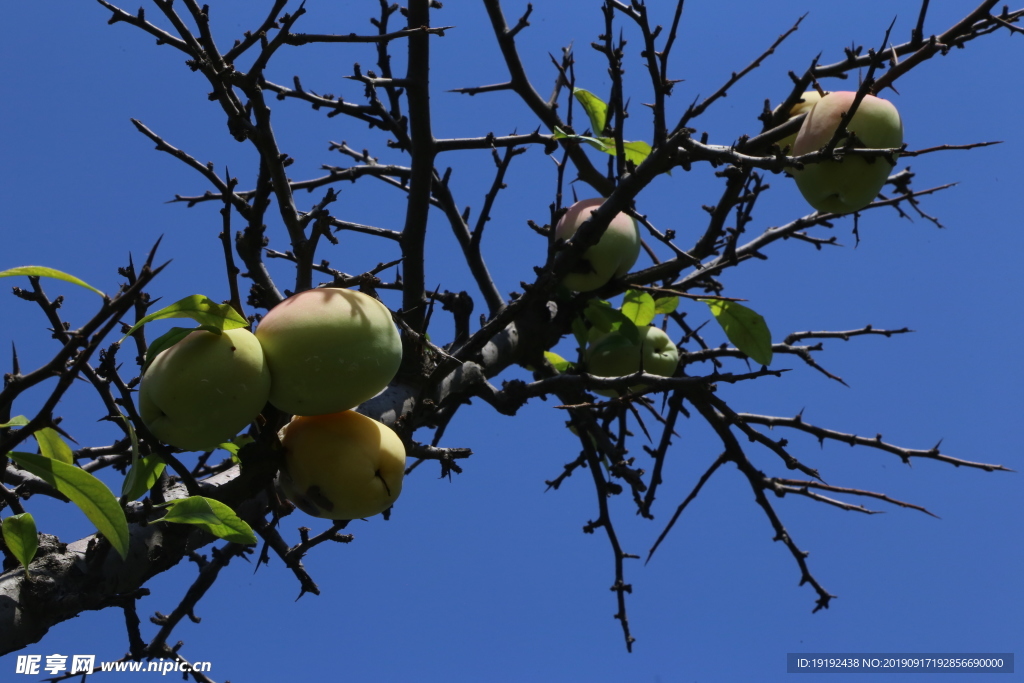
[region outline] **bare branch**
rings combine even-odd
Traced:
[[[1001,465],[976,462],[955,458],[941,453],[938,446],[925,450],[903,448],[883,441],[880,434],[873,437],[865,437],[823,428],[805,422],[800,414],[791,418],[740,413],[735,417],[745,423],[760,424],[771,427],[786,427],[811,434],[821,442],[831,440],[846,443],[852,446],[863,446],[880,450],[897,455],[906,464],[910,464],[913,458],[929,459],[947,463],[958,467],[962,466],[980,469],[987,471],[1014,471]]]

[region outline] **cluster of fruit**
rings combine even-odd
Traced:
[[[402,360],[401,340],[386,307],[372,297],[350,290],[321,287],[290,297],[268,313],[253,334],[242,328],[219,331],[196,330],[151,360],[144,373],[139,399],[141,417],[155,437],[185,450],[212,450],[257,418],[267,401],[295,418],[280,432],[287,458],[278,480],[284,494],[308,514],[334,519],[350,519],[374,515],[390,507],[401,491],[405,458],[403,442],[390,428],[351,410],[384,389],[394,377]],[[874,200],[889,176],[894,156],[844,154],[792,171],[800,192],[816,210],[841,214],[859,211]],[[600,377],[619,377],[639,372],[672,377],[678,364],[678,350],[663,330],[649,325],[642,325],[633,336],[590,329],[585,352],[588,373]],[[613,218],[597,243],[585,250],[562,283],[576,292],[592,292],[630,271],[640,254],[641,238],[637,221],[623,212]],[[797,157],[826,147],[856,99],[856,92],[808,93],[788,113],[791,118],[806,113],[799,133],[778,143]],[[858,145],[876,150],[901,147],[904,128],[893,104],[869,94],[863,97],[839,144],[848,148],[853,134]],[[570,240],[605,200],[596,197],[572,204],[555,227],[555,239]],[[597,392],[612,397],[617,392],[604,390]]]
[[[277,409],[295,416],[280,433],[286,460],[278,480],[282,492],[303,511],[315,516],[339,520],[367,517],[387,510],[401,493],[406,453],[401,439],[388,427],[351,409],[382,391],[396,375],[402,358],[402,344],[388,309],[376,299],[356,291],[321,287],[294,295],[273,308],[261,321],[254,334],[243,328],[215,331],[197,329],[147,363],[139,394],[140,417],[158,439],[184,450],[212,450],[256,419],[268,401]]]
[[[791,172],[799,190],[811,206],[821,212],[844,214],[861,210],[876,198],[894,166],[895,154],[850,154],[848,149],[859,148],[890,150],[900,148],[903,142],[903,125],[896,108],[889,102],[867,94],[862,98],[836,147],[848,150],[840,157],[807,164]],[[648,325],[641,328],[637,340],[629,341],[618,333],[602,334],[591,328],[585,355],[588,373],[600,377],[619,377],[640,371],[661,376],[673,376],[678,363],[678,349],[661,329]],[[626,275],[639,257],[641,239],[638,223],[625,213],[619,213],[612,220],[598,242],[586,250],[563,280],[565,287],[578,292],[590,292],[600,289],[612,279]],[[788,113],[789,119],[806,113],[799,132],[779,142],[779,147],[796,157],[817,152],[829,143],[857,98],[854,92],[821,93],[807,92]],[[571,206],[556,225],[554,238],[568,241],[604,202],[601,198],[581,200]],[[604,390],[597,393],[614,396],[617,392]]]
[[[590,330],[585,357],[589,374],[599,377],[618,377],[632,374],[642,369],[645,373],[668,377],[673,375],[678,364],[678,350],[666,333],[659,328],[644,324],[632,340],[618,332],[602,332],[595,327]],[[627,274],[638,258],[641,247],[641,238],[638,223],[624,212],[614,217],[597,243],[586,250],[577,261],[573,270],[564,277],[563,284],[572,291],[589,292],[601,288],[613,278]],[[569,208],[556,225],[555,238],[569,240],[605,200],[599,198],[578,201]],[[619,393],[613,390],[597,390],[599,394],[613,397]],[[630,388],[636,390],[643,388],[642,384]]]

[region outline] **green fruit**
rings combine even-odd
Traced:
[[[803,93],[800,100],[791,108],[788,115],[788,119],[790,120],[802,114],[807,114],[822,97],[816,90]],[[780,149],[784,150],[788,147],[791,151],[798,132],[786,137],[776,143]]]
[[[385,425],[352,410],[333,414],[307,417],[295,417],[280,433],[285,452],[285,464],[278,477],[279,486],[286,497],[307,514],[334,520],[358,519],[378,514],[392,506],[402,491],[406,455],[404,445],[396,433]]]
[[[614,332],[598,336],[591,342],[586,352],[587,369],[590,374],[600,377],[619,377],[633,374],[642,368],[645,373],[666,377],[672,376],[678,364],[678,350],[669,337],[662,329],[651,326],[646,326],[639,329],[639,343],[634,344],[620,333]],[[611,397],[617,396],[618,392],[614,390],[596,390],[598,394]],[[630,391],[639,391],[645,387],[642,383],[630,387]]]
[[[389,310],[376,299],[356,291],[336,288],[318,288],[299,293],[278,304],[263,318],[256,330],[256,336],[265,351],[272,378],[270,402],[281,411],[296,415],[323,415],[351,409],[382,391],[394,378],[402,359],[402,343]]]
[[[221,334],[203,330],[194,331],[177,343],[158,354],[143,374],[139,396],[139,412],[148,429],[160,440],[184,450],[211,450],[232,437],[257,417],[266,403],[270,392],[271,376],[261,347],[255,336],[246,329],[239,328],[225,331]]]
[[[872,202],[881,190],[894,166],[884,157],[868,158],[846,154],[841,160],[825,160],[819,163],[808,164],[801,170],[792,171],[800,192],[812,207],[819,211],[843,214],[858,211]],[[854,133],[864,147],[874,149],[898,148],[903,144],[903,126],[896,108],[888,101],[867,94],[863,99],[847,128]],[[851,108],[856,94],[852,92],[833,92],[822,98],[811,110],[805,119],[794,143],[792,154],[798,156],[817,151],[825,146],[835,133],[844,114]]]
[[[566,287],[574,291],[586,292],[598,289],[615,277],[621,277],[627,274],[638,258],[641,247],[641,239],[638,225],[632,218],[624,213],[619,213],[612,220],[598,242],[586,250],[577,262],[573,271],[566,275],[563,281]],[[555,234],[556,239],[568,240],[605,200],[600,198],[581,200],[571,206],[556,225]]]

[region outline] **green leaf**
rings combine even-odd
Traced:
[[[20,415],[13,418],[8,422],[3,424],[0,424],[0,428],[17,427],[22,427],[29,424],[29,419],[22,415]]]
[[[613,332],[596,337],[593,341],[591,351],[594,352],[608,353],[620,348],[628,348],[636,346],[637,342],[629,339],[627,336],[618,332]]]
[[[648,293],[637,290],[628,290],[625,294],[621,311],[628,318],[639,328],[650,324],[653,320],[656,314],[655,302],[652,296]]]
[[[100,532],[124,559],[127,554],[129,539],[128,525],[124,513],[117,500],[107,486],[94,476],[75,466],[40,455],[28,453],[10,452],[7,456],[23,468],[48,482],[80,508]]]
[[[584,317],[590,322],[592,326],[603,332],[611,331],[613,320],[617,318],[616,314],[621,316],[621,312],[614,309],[608,301],[595,298],[589,300],[583,312]]]
[[[603,137],[599,138],[584,136],[574,136],[582,141],[586,142],[596,149],[612,156],[616,156],[616,149],[614,141],[614,138]]]
[[[25,568],[27,577],[29,565],[35,556],[38,548],[38,536],[34,519],[30,513],[21,513],[9,517],[3,521],[2,532],[5,543],[11,552]]]
[[[650,154],[652,150],[651,146],[647,143],[643,141],[623,141],[623,149],[626,159],[638,167]],[[604,152],[613,156],[617,156],[617,150],[614,138],[606,137],[594,139],[582,137],[580,138],[589,143],[596,148]]]
[[[66,444],[57,431],[51,428],[42,428],[33,434],[39,446],[42,455],[49,458],[68,464],[74,464],[74,458],[71,448]]]
[[[219,444],[219,448],[228,451],[233,456],[237,456],[242,447],[254,442],[255,440],[250,434],[243,434],[232,438],[229,442]]]
[[[651,151],[650,145],[642,140],[635,140],[631,142],[623,142],[623,151],[626,155],[626,159],[632,162],[634,166],[638,166],[644,162],[650,155]],[[615,143],[613,139],[611,142],[611,155],[615,155]]]
[[[152,341],[148,347],[145,355],[146,361],[143,370],[145,370],[155,357],[161,352],[171,347],[186,337],[197,328],[174,327]]]
[[[119,412],[119,415],[124,423],[132,445],[132,449],[131,453],[133,466],[139,459],[139,454],[140,454],[138,437],[133,425],[128,417]]]
[[[588,332],[585,321],[582,317],[577,317],[573,319],[571,329],[580,349],[585,348],[588,340]]]
[[[608,105],[598,97],[592,93],[586,90],[578,88],[573,88],[573,95],[582,106],[589,118],[592,132],[596,135],[601,135],[604,131],[607,121],[607,117]]]
[[[635,344],[639,344],[639,331],[635,323],[619,310],[615,309],[606,301],[591,298],[584,311],[584,315],[598,331],[606,333],[613,332],[618,332]]]
[[[553,136],[556,140],[560,139],[575,140],[585,142],[602,152],[614,156],[618,156],[614,137],[596,137],[576,135],[571,135],[556,127]],[[651,145],[643,141],[623,141],[623,149],[626,159],[638,167],[649,156],[652,151]]]
[[[223,329],[209,325],[201,325],[194,328],[188,328],[176,327],[172,328],[167,332],[156,339],[150,344],[146,351],[145,360],[142,370],[144,372],[159,353],[173,346],[182,340],[190,334],[198,330],[205,330],[219,335],[223,333]]]
[[[216,500],[199,496],[193,496],[177,500],[167,504],[168,513],[157,521],[191,524],[197,526],[222,539],[241,544],[255,544],[257,539],[250,526],[238,517],[236,513],[227,505]]]
[[[241,463],[239,456],[239,451],[248,444],[252,443],[256,440],[249,434],[242,434],[234,437],[228,442],[219,444],[219,448],[226,450],[231,456],[232,462]]]
[[[763,317],[751,309],[735,302],[719,300],[701,299],[710,309],[730,340],[737,348],[755,361],[766,366],[770,364],[773,355],[770,331]]]
[[[679,297],[675,296],[669,296],[665,297],[660,297],[655,299],[655,308],[656,314],[669,314],[675,311],[678,307]]]
[[[75,284],[90,290],[105,298],[107,297],[103,292],[95,288],[76,277],[61,271],[41,266],[22,266],[0,272],[0,277],[19,276],[31,276],[46,277],[56,279]]]
[[[188,318],[198,321],[201,325],[220,330],[229,330],[248,326],[249,322],[228,304],[218,304],[205,296],[196,294],[184,298],[158,311],[148,315],[137,322],[122,339],[121,342],[145,324],[157,320],[173,318]]]
[[[140,458],[139,443],[137,435],[131,422],[124,414],[119,415],[125,423],[132,445],[132,464],[122,484],[122,496],[129,500],[135,500],[151,489],[164,469],[165,464],[161,457],[155,454]]]
[[[555,353],[550,351],[545,351],[544,354],[545,359],[553,366],[555,370],[561,373],[566,371],[572,368],[574,364]]]
[[[586,142],[600,151],[614,155],[615,153],[614,140],[613,142],[610,151],[606,142],[609,138],[597,138],[588,136],[572,135],[566,133],[558,127],[554,127],[554,131],[553,138],[557,140],[562,139],[573,140]]]
[[[122,496],[129,500],[136,500],[151,489],[165,468],[165,462],[157,454],[151,454],[134,462],[123,483],[122,490]]]
[[[556,140],[581,140],[589,143],[596,147],[602,152],[609,154],[607,150],[607,145],[598,138],[587,135],[570,135],[556,125],[553,136]],[[612,145],[612,153],[614,150],[614,145]]]

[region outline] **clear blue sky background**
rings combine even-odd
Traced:
[[[783,681],[787,652],[1021,652],[1024,636],[1022,477],[920,462],[908,467],[889,454],[791,437],[795,453],[834,484],[868,488],[925,506],[942,519],[895,507],[871,517],[788,498],[773,501],[818,579],[838,597],[827,611],[811,615],[814,597],[733,467],[718,473],[648,565],[628,564],[634,653],[626,654],[615,613],[611,551],[603,535],[580,532],[597,513],[591,483],[576,475],[555,493],[544,486],[579,449],[552,402],[537,402],[510,419],[479,405],[461,411],[442,444],[473,448],[464,473],[446,482],[427,464],[412,474],[391,519],[352,523],[353,544],[320,547],[305,561],[323,594],[295,600],[299,586],[277,559],[259,570],[235,560],[196,610],[203,623],[177,628],[187,659],[213,662],[213,680],[538,681]],[[1024,38],[1001,32],[934,60],[899,81],[894,101],[903,115],[910,149],[1004,139],[1002,147],[910,158],[918,189],[955,181],[960,185],[922,203],[947,229],[877,210],[862,217],[860,247],[854,248],[851,218],[834,223],[842,247],[817,252],[799,241],[774,245],[768,261],[746,265],[723,278],[729,295],[743,297],[766,317],[777,341],[792,331],[909,326],[914,335],[829,342],[818,360],[849,383],[848,389],[786,357],[775,362],[793,373],[719,390],[737,410],[790,416],[801,410],[814,423],[924,449],[939,441],[949,455],[1021,468],[1022,217],[1024,93],[1017,75],[1024,60]],[[38,263],[70,272],[110,292],[130,252],[138,262],[160,234],[171,265],[152,288],[167,303],[197,291],[224,300],[217,207],[167,204],[174,194],[202,194],[204,179],[152,146],[128,122],[135,116],[177,146],[251,183],[254,153],[231,139],[201,76],[186,69],[180,54],[125,24],[107,26],[108,13],[96,3],[20,3],[5,5],[0,110],[0,269]],[[809,10],[799,33],[695,124],[721,145],[758,130],[763,101],[778,102],[816,53],[830,64],[851,44],[877,45],[894,17],[893,43],[908,39],[918,2],[688,2],[670,76],[682,79],[670,104],[675,117],[695,98],[709,94]],[[438,136],[527,132],[538,124],[508,92],[468,98],[445,90],[506,80],[481,3],[451,1],[432,22],[456,27],[434,42],[434,120]],[[511,292],[543,261],[544,247],[525,221],[545,222],[555,167],[537,148],[516,160],[483,243],[503,293]],[[606,64],[589,46],[603,28],[597,1],[538,3],[519,44],[538,91],[549,93],[554,76],[548,55],[575,44],[579,86],[607,93]],[[328,140],[346,141],[387,161],[406,161],[360,125],[275,101],[275,126],[296,178],[314,176],[321,163],[345,163],[327,151]],[[625,550],[644,555],[679,502],[720,449],[701,425],[687,421],[671,456],[654,523],[637,521],[627,499],[612,501]],[[706,166],[661,179],[638,198],[638,208],[686,245],[701,231],[722,184]],[[270,76],[282,84],[299,72],[306,87],[360,101],[361,86],[342,79],[357,61],[367,68],[376,60],[370,47],[284,49]],[[65,622],[21,654],[95,654],[100,661],[118,659],[127,649],[121,612],[108,610]],[[0,297],[0,349],[16,343],[24,368],[36,367],[54,351],[38,309],[7,294]],[[401,192],[367,180],[345,187],[333,210],[344,219],[398,228],[405,208]],[[378,3],[310,1],[296,31],[367,32]],[[489,154],[463,151],[446,158],[458,202],[477,211],[492,176]],[[427,282],[451,289],[472,287],[445,224],[433,216]],[[117,430],[101,422],[84,386],[60,405],[65,427],[84,445],[108,444]],[[810,212],[790,181],[779,175],[755,213],[754,231]],[[257,23],[269,2],[211,2],[221,47]],[[152,595],[139,603],[141,617],[173,610],[196,573],[185,564],[151,582]],[[627,138],[650,138],[638,36],[627,32],[632,105]],[[74,507],[38,505],[39,527],[70,542],[90,532]],[[355,273],[396,255],[351,237],[329,256],[334,266]],[[47,290],[66,295],[65,316],[83,322],[98,301],[86,291],[47,282]],[[943,31],[976,3],[934,1],[926,31]],[[756,465],[770,474],[786,475],[775,456],[752,447]],[[282,523],[291,541],[298,526],[327,527],[297,514]],[[651,2],[657,23],[670,23],[672,2]],[[14,655],[0,659],[0,679],[14,680]],[[437,315],[435,338],[446,342],[451,329]],[[511,24],[526,3],[504,3]],[[17,411],[31,414],[37,391]],[[304,209],[321,195],[301,195]],[[944,682],[976,679],[944,674]]]

